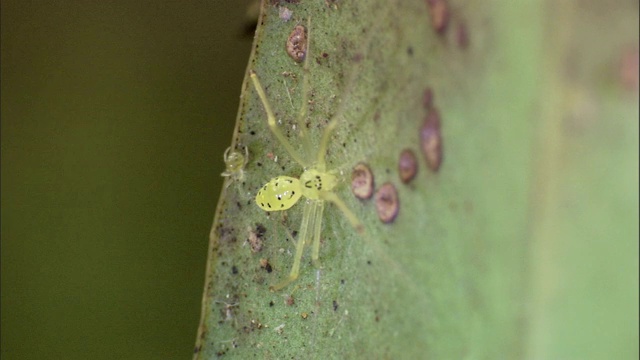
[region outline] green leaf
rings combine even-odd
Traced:
[[[324,210],[319,269],[313,266],[307,250],[298,280],[276,293],[268,288],[288,276],[305,199],[286,212],[264,213],[253,201],[258,188],[277,175],[298,176],[303,172],[269,130],[265,110],[247,76],[244,83],[234,146],[241,153],[246,146],[250,152],[243,179],[235,179],[223,190],[213,225],[202,316],[195,359],[230,358],[603,358],[630,358],[638,355],[638,171],[637,30],[637,3],[626,2],[627,12],[596,3],[495,1],[475,4],[435,1],[369,2],[324,1],[263,5],[249,68],[257,73],[282,130],[300,154],[315,154],[325,125],[335,115],[341,117],[327,152],[328,168],[343,171],[343,182],[336,192],[365,225],[364,235],[355,231],[336,207],[328,203]],[[375,199],[359,200],[350,191],[351,168],[360,161],[370,165],[377,189],[387,181],[397,188],[400,208],[394,221],[385,224],[377,218]],[[437,172],[429,169],[420,141],[420,129],[432,107],[440,114],[443,160]],[[285,53],[285,42],[297,24],[305,25],[311,17],[309,72]],[[407,185],[400,180],[398,170],[399,153],[408,148],[418,154],[418,175]],[[296,119],[303,100],[303,79],[307,75],[311,86],[306,121],[309,137],[300,138]],[[442,3],[448,9],[448,21],[442,31],[435,29],[433,16]],[[432,105],[424,105],[425,89],[432,89]],[[293,12],[289,22],[278,14],[285,7]],[[603,32],[592,25],[594,20],[613,28]],[[620,64],[634,63],[637,70],[620,70]]]

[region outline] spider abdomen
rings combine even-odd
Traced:
[[[303,194],[300,180],[292,177],[284,176],[278,176],[267,183],[259,190],[256,196],[256,204],[262,209],[266,211],[277,211],[286,210],[292,207],[299,199]]]

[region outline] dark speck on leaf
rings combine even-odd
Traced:
[[[267,229],[266,228],[263,224],[257,223],[256,226],[256,233],[258,237],[262,237],[266,232]]]

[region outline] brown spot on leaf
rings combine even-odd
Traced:
[[[398,165],[398,170],[401,181],[406,184],[410,182],[414,178],[417,173],[418,165],[415,153],[410,149],[404,149],[400,154]]]
[[[468,47],[469,43],[469,34],[467,28],[466,23],[462,22],[457,25],[456,30],[456,38],[458,47],[462,49],[466,49]]]
[[[265,226],[257,222],[255,229],[248,228],[248,233],[249,233],[247,241],[249,244],[252,252],[256,253],[261,251],[263,246],[263,238],[266,232]]]
[[[425,89],[423,95],[423,107],[428,110],[429,109],[432,107],[433,103],[433,92],[431,88],[429,87]]]
[[[285,300],[285,304],[289,306],[291,306],[295,304],[295,300],[293,296],[294,295],[288,295]]]
[[[431,108],[428,112],[424,121],[420,129],[420,142],[422,151],[426,161],[427,165],[432,171],[437,172],[441,165],[443,156],[442,141],[440,118],[439,114],[436,108]]]
[[[448,5],[446,0],[426,0],[426,3],[429,9],[429,13],[431,18],[432,26],[435,31],[441,34],[445,31],[448,24],[449,18],[449,12]]]
[[[269,273],[271,273],[273,269],[272,268],[271,264],[269,263],[268,259],[264,258],[261,258],[260,261],[260,267],[264,269]]]
[[[366,164],[362,163],[358,163],[354,168],[352,174],[352,180],[351,185],[352,191],[355,196],[360,199],[368,199],[373,195],[374,182],[373,175],[370,169]]]
[[[257,253],[255,252],[260,252],[262,249],[262,240],[254,231],[250,230],[249,231],[248,242],[250,246],[252,252]]]
[[[295,61],[299,63],[305,59],[307,48],[307,35],[305,27],[301,25],[297,25],[294,29],[290,34],[287,40],[286,45],[286,50],[289,56]]]
[[[279,8],[279,18],[285,22],[290,20],[293,14],[293,12],[289,9],[286,7],[282,6],[280,7]]]
[[[392,183],[388,182],[380,187],[377,191],[375,195],[375,202],[378,215],[380,220],[384,223],[389,223],[393,222],[397,215],[399,210],[399,200],[397,192],[395,187]]]
[[[632,91],[637,91],[639,88],[639,69],[640,63],[639,52],[638,47],[634,49],[629,49],[624,52],[620,64],[620,77],[622,84],[627,90]]]

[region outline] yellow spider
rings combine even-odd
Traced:
[[[289,276],[281,282],[271,287],[272,291],[281,289],[297,279],[305,244],[312,244],[312,262],[318,266],[322,219],[325,201],[331,202],[337,206],[355,229],[359,232],[363,233],[363,225],[333,190],[339,183],[336,169],[330,172],[326,168],[325,156],[330,136],[338,124],[340,111],[330,120],[323,132],[317,154],[308,154],[307,150],[303,155],[296,152],[290,143],[277,126],[276,118],[256,73],[252,69],[250,76],[267,114],[268,125],[271,131],[289,154],[304,170],[299,178],[284,176],[275,177],[261,188],[256,195],[256,203],[262,209],[269,212],[286,210],[292,207],[303,195],[305,200],[294,260]],[[306,140],[304,120],[309,92],[308,87],[308,79],[309,39],[307,39],[307,46],[304,63],[303,94],[302,107],[297,119],[302,139]],[[305,150],[311,147],[307,146]]]

